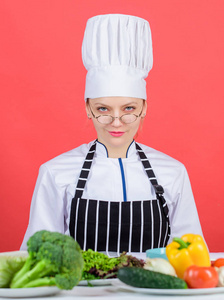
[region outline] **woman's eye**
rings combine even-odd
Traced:
[[[127,111],[132,111],[136,108],[135,107],[129,106],[124,109]]]
[[[105,107],[100,107],[96,109],[100,112],[106,112],[107,110],[107,108]]]

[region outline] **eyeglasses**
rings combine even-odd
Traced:
[[[129,124],[134,122],[138,119],[137,118],[141,116],[143,108],[143,105],[141,111],[139,115],[133,114],[125,114],[119,117],[114,117],[110,115],[100,115],[96,117],[93,112],[90,105],[89,105],[91,112],[93,116],[99,123],[107,125],[108,124],[112,123],[115,119],[119,119],[122,123]]]

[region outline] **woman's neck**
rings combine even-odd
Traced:
[[[127,151],[127,147],[126,149],[117,149],[111,148],[113,149],[108,148],[110,149],[107,148],[108,153],[108,157],[111,158],[126,158]]]

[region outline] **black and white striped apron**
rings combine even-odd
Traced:
[[[152,200],[120,201],[109,201],[90,199],[83,199],[82,196],[88,177],[92,163],[96,147],[96,140],[91,147],[85,159],[76,188],[75,195],[72,200],[70,218],[70,223],[69,227],[71,236],[77,241],[83,250],[92,249],[96,251],[114,252],[121,253],[124,251],[131,252],[144,252],[148,249],[162,247],[166,247],[170,234],[170,228],[167,204],[163,196],[164,191],[162,186],[158,185],[155,175],[145,154],[138,144],[135,143],[137,151],[143,166],[148,177],[155,190],[156,198]]]

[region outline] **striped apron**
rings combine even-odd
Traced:
[[[146,173],[155,191],[156,199],[129,201],[124,202],[120,201],[107,201],[91,199],[83,199],[82,196],[88,177],[92,163],[96,147],[96,140],[86,156],[77,184],[74,198],[72,199],[70,217],[70,225],[69,223],[70,234],[79,244],[83,250],[93,249],[95,251],[103,251],[107,253],[112,252],[122,253],[123,251],[130,252],[144,252],[148,249],[153,248],[164,247],[167,245],[170,234],[170,227],[167,204],[163,196],[164,191],[162,186],[158,185],[155,175],[145,154],[136,142],[136,149]]]

